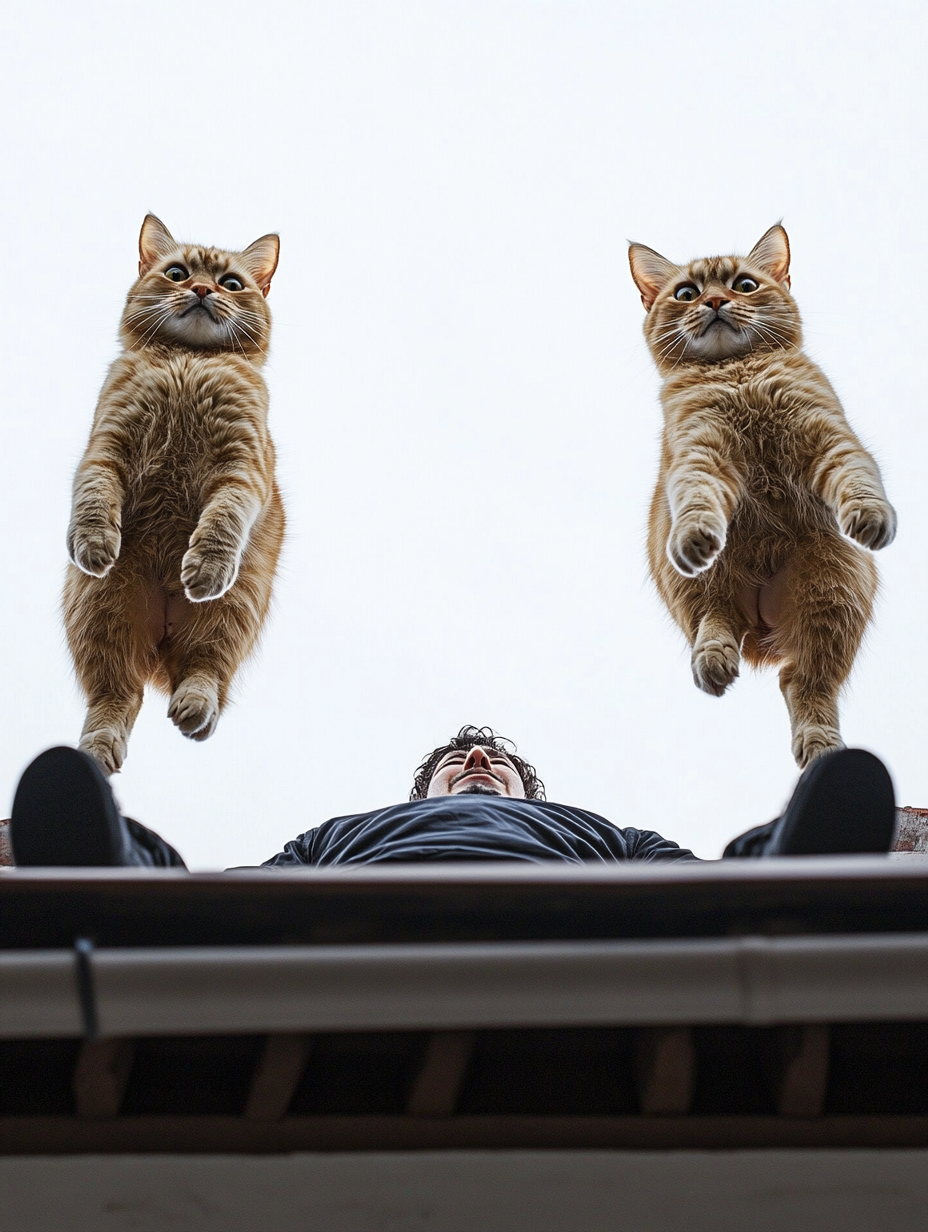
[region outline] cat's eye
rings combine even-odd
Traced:
[[[733,285],[733,289],[741,293],[748,294],[757,290],[759,285],[754,279],[745,276],[737,278]]]
[[[676,300],[682,302],[691,302],[698,298],[699,292],[697,287],[692,284],[685,284],[677,288],[675,295]]]
[[[184,281],[190,276],[183,266],[175,265],[168,268],[164,273],[165,277],[175,283]]]
[[[244,290],[244,285],[241,280],[235,276],[230,274],[222,277],[219,281],[219,285],[230,292],[235,292]]]

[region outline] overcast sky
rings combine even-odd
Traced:
[[[139,224],[151,209],[181,238],[235,248],[278,229],[282,255],[269,300],[276,321],[267,381],[290,527],[272,621],[213,739],[187,742],[166,718],[166,698],[149,693],[115,788],[125,811],[162,832],[197,869],[258,862],[319,821],[405,799],[418,760],[464,723],[492,724],[538,766],[551,799],[592,809],[619,824],[654,828],[712,858],[733,835],[778,813],[797,776],[775,673],[745,674],[722,701],[696,691],[686,648],[649,585],[643,544],[660,428],[657,380],[641,334],[642,306],[627,271],[626,240],[638,239],[674,259],[747,249],[780,217],[792,239],[794,292],[804,317],[808,349],[832,380],[858,433],[876,454],[901,521],[898,539],[880,558],[883,597],[842,707],[844,738],[887,759],[902,803],[928,806],[925,313],[926,245],[925,39],[928,10],[923,0],[675,3],[393,3],[121,3],[9,5],[0,56],[3,125],[2,516],[4,552],[0,773],[8,801],[21,768],[46,745],[77,742],[83,718],[58,615],[71,487],[136,265]]]

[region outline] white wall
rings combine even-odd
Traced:
[[[584,805],[622,824],[655,825],[709,857],[732,835],[777,813],[794,780],[787,721],[774,676],[745,676],[721,702],[696,692],[681,637],[670,627],[648,584],[642,543],[659,427],[655,377],[640,333],[642,309],[626,268],[626,239],[637,238],[676,258],[747,247],[782,215],[794,246],[793,287],[806,320],[809,349],[833,379],[860,434],[875,448],[900,515],[900,536],[881,561],[884,598],[843,708],[845,738],[886,755],[905,804],[928,804],[924,743],[925,475],[925,6],[917,0],[666,3],[567,2],[369,3],[37,3],[6,9],[0,59],[4,168],[0,523],[5,531],[0,776],[10,799],[19,770],[44,745],[76,741],[83,719],[57,617],[71,474],[81,452],[135,262],[138,225],[151,208],[180,236],[234,247],[279,228],[283,255],[273,290],[272,418],[291,534],[265,644],[211,742],[193,746],[172,728],[160,696],[148,699],[117,785],[124,809],[162,831],[199,868],[256,862],[322,819],[404,798],[417,760],[465,722],[494,724],[539,766],[552,799]]]

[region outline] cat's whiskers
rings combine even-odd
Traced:
[[[248,320],[261,327],[266,327],[266,321],[259,314],[247,309],[241,309],[238,315]]]
[[[265,318],[252,310],[242,307],[238,307],[236,314],[236,319],[242,318],[252,323],[263,332],[266,328],[267,323]]]
[[[231,319],[228,321],[230,336],[237,345],[247,359],[247,353],[238,336],[240,332],[246,336],[251,342],[256,350],[261,350],[260,344],[240,322]]]
[[[650,339],[653,345],[660,345],[668,338],[686,337],[687,331],[687,322],[683,321],[669,325]]]
[[[127,324],[132,325],[134,329],[147,331],[147,323],[154,321],[155,330],[171,316],[170,310],[163,307],[145,309],[145,312],[136,313],[127,319]]]
[[[674,323],[667,326],[655,337],[659,340],[665,336],[679,331],[685,327],[685,322],[680,323]]]
[[[240,328],[237,322],[230,317],[225,323],[227,328],[227,334],[231,341],[245,354],[245,349],[241,341],[241,337],[244,333],[244,330]]]
[[[147,307],[129,315],[126,319],[128,323],[139,324],[163,312],[170,311],[162,303],[152,307]]]
[[[175,313],[180,305],[180,301],[176,295],[168,297],[161,295],[142,295],[133,298],[140,300],[144,299],[149,301],[149,305],[144,305],[135,311],[128,314],[126,318],[126,324],[141,326],[143,322],[156,315],[164,314],[162,320],[166,320]]]
[[[675,340],[670,340],[662,347],[658,349],[658,355],[661,360],[667,360],[673,355],[677,348]],[[681,354],[685,354],[686,347],[684,342],[683,353]]]
[[[238,305],[235,314],[230,320],[248,337],[256,348],[260,349],[266,345],[267,335],[267,321],[254,311]]]
[[[244,323],[239,320],[232,320],[230,323],[233,328],[239,330],[256,346],[259,344],[259,340],[253,335],[251,331]]]
[[[174,314],[169,310],[165,310],[161,316],[156,319],[150,328],[149,328],[141,339],[142,345],[147,344],[154,336],[163,324]]]
[[[750,329],[757,334],[762,342],[772,343],[776,347],[789,347],[793,340],[784,332],[768,322],[762,320],[756,316],[751,323]]]
[[[656,344],[655,348],[661,361],[669,359],[676,348],[678,341],[683,343],[681,358],[685,356],[688,345],[688,339],[685,329],[679,325],[673,327],[665,336],[663,344]]]
[[[236,332],[233,327],[230,331],[228,336],[233,345],[232,349],[234,350],[236,345],[241,352],[244,359],[248,357],[244,347],[239,340]]]
[[[209,321],[224,333],[233,349],[239,351],[247,358],[249,350],[261,352],[266,346],[266,321],[256,312],[240,304],[231,304],[218,297],[210,304]],[[161,294],[142,294],[135,296],[132,308],[125,317],[125,325],[140,337],[141,344],[145,345],[157,334],[162,325],[173,317],[183,316],[190,307],[187,294],[175,294],[167,295]]]

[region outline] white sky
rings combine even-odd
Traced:
[[[58,617],[71,482],[108,362],[145,212],[153,209],[179,237],[236,248],[279,229],[283,253],[269,301],[276,316],[268,383],[290,527],[272,623],[213,739],[188,743],[166,718],[166,699],[149,694],[116,786],[124,810],[162,832],[196,868],[258,862],[322,819],[403,800],[419,759],[466,722],[493,724],[538,766],[552,800],[581,805],[623,824],[653,828],[712,857],[732,835],[776,814],[796,779],[776,674],[745,675],[722,701],[697,692],[687,650],[650,589],[643,540],[660,427],[657,382],[641,333],[642,307],[627,270],[626,239],[639,239],[674,259],[746,249],[781,216],[793,243],[793,282],[812,355],[825,367],[860,435],[875,451],[901,522],[897,542],[881,556],[883,599],[842,708],[845,740],[879,751],[892,767],[901,803],[928,805],[925,499],[925,57],[928,8],[921,0],[613,3],[163,3],[7,5],[0,59],[5,265],[1,515],[5,533],[0,774],[10,800],[20,769],[45,745],[77,741],[83,716]]]

